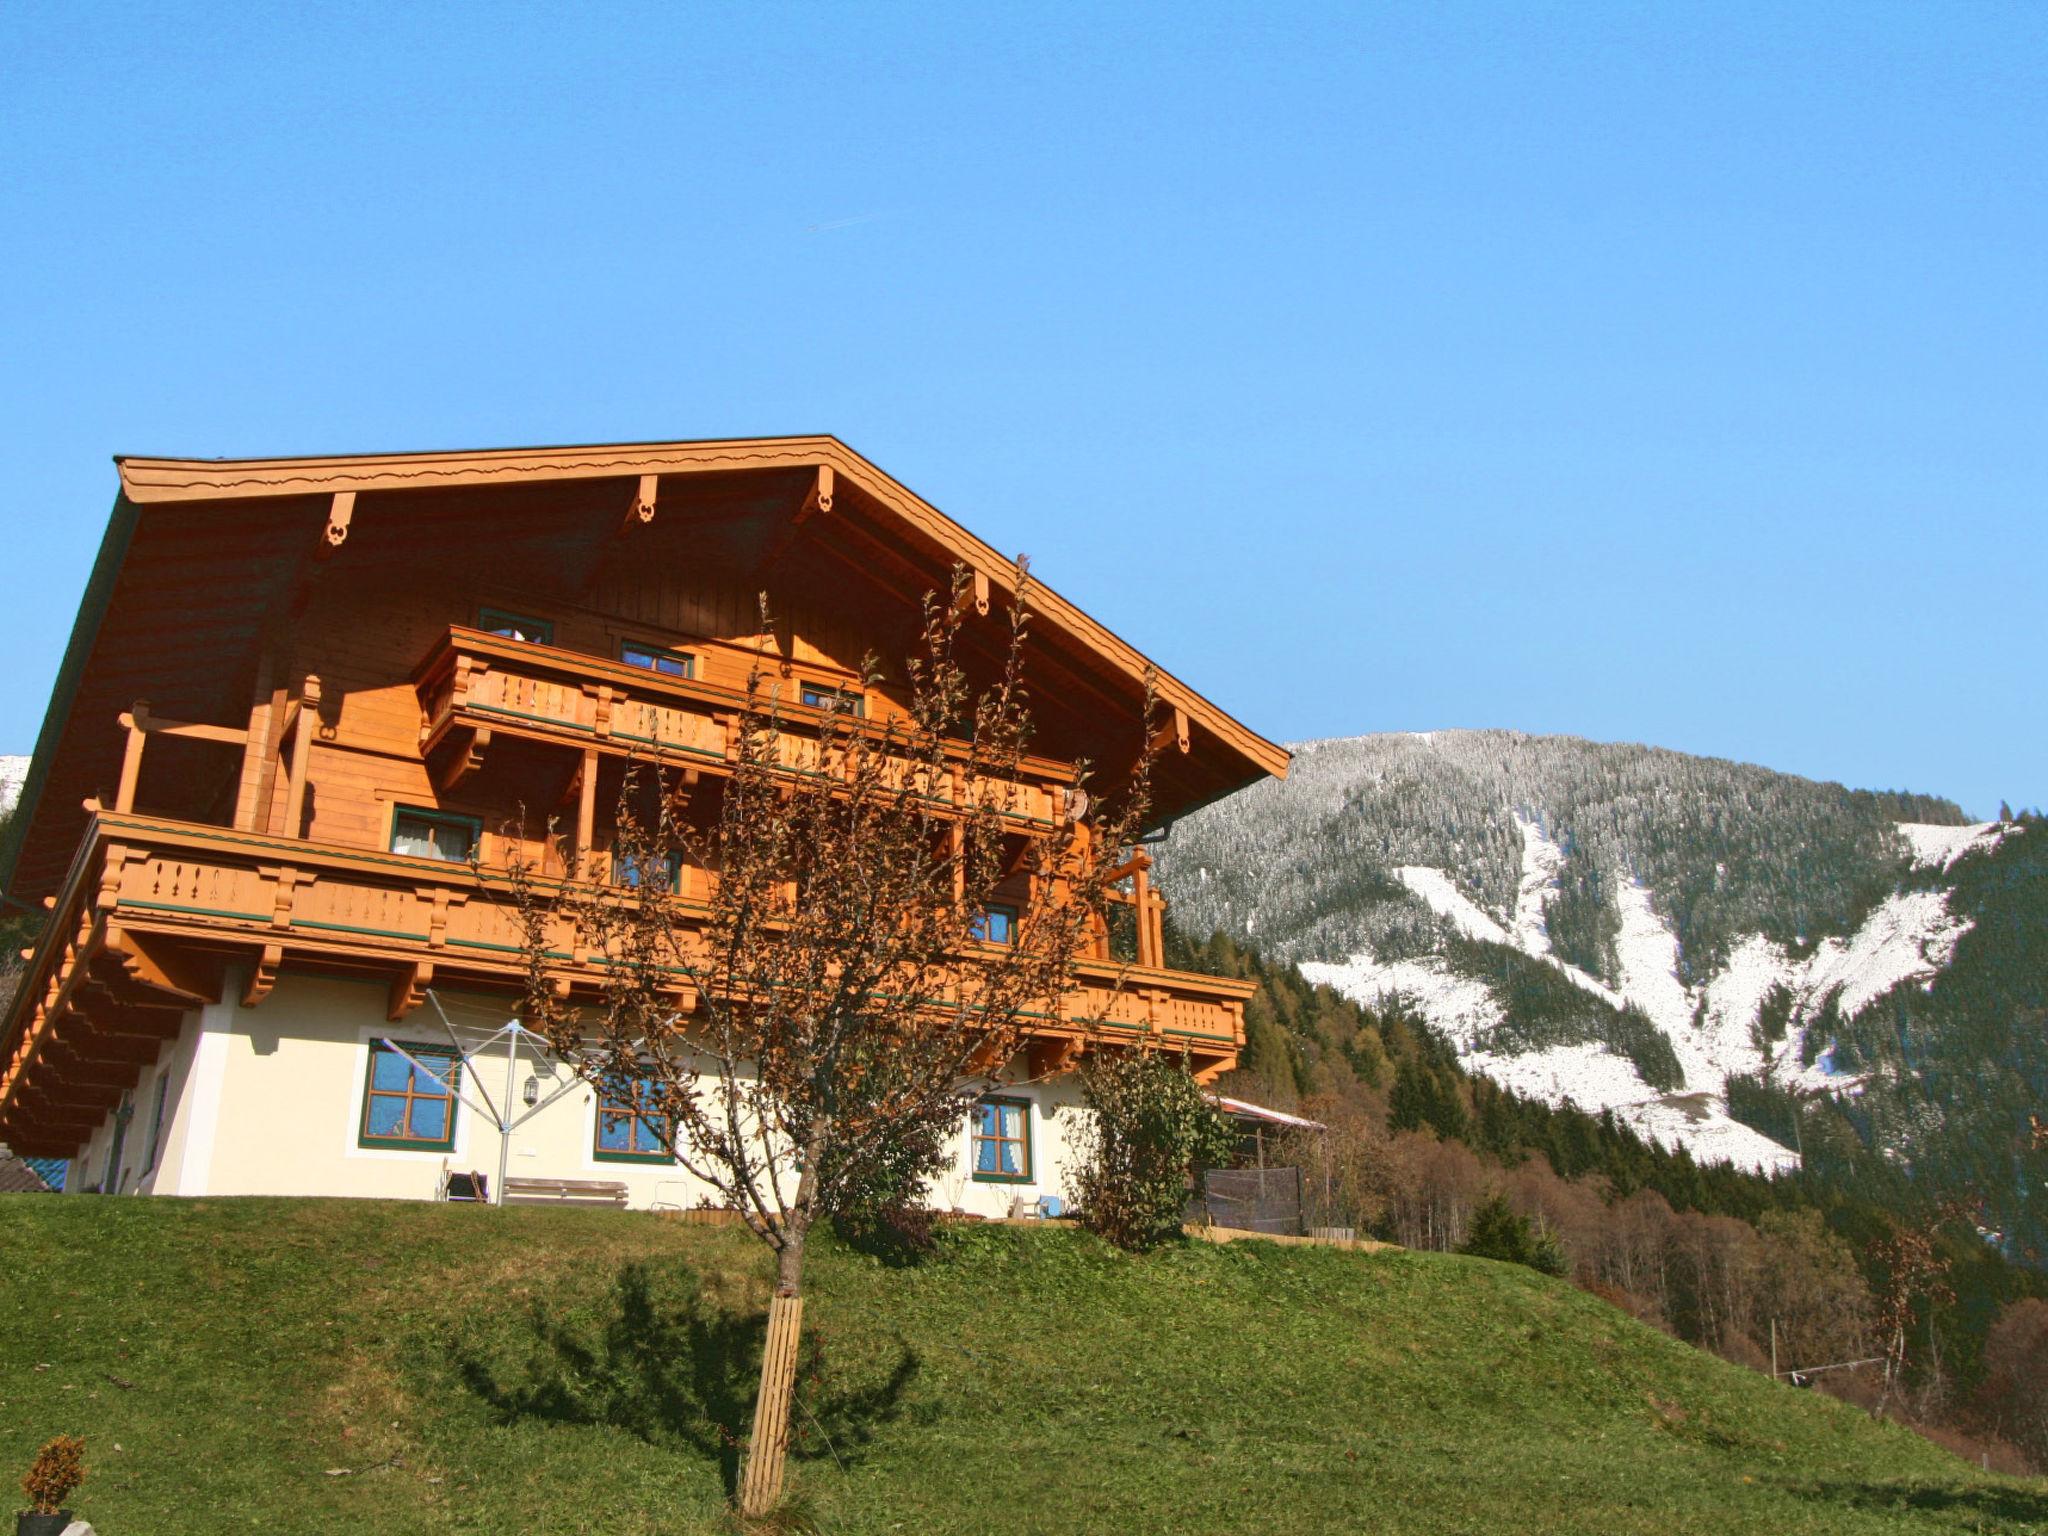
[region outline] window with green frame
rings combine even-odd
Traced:
[[[695,657],[691,654],[637,641],[621,640],[619,647],[619,659],[624,664],[672,677],[687,679],[695,676]]]
[[[480,847],[482,823],[478,817],[396,804],[393,812],[390,852],[454,863],[468,863]]]
[[[865,696],[858,691],[833,686],[825,683],[803,682],[800,686],[800,702],[807,706],[820,709],[837,708],[855,716],[864,716]]]
[[[663,1164],[674,1162],[671,1118],[648,1108],[656,1100],[655,1080],[641,1077],[629,1083],[607,1082],[599,1088],[594,1153],[597,1161]]]
[[[969,1116],[973,1177],[978,1182],[1028,1183],[1032,1178],[1032,1162],[1029,1100],[988,1096],[974,1105]]]
[[[451,1047],[402,1042],[403,1052],[388,1041],[371,1041],[359,1142],[364,1148],[452,1152],[456,1126],[456,1091],[459,1086],[460,1059]]]
[[[551,621],[532,618],[505,610],[485,607],[479,610],[478,628],[491,634],[528,643],[551,644],[553,639],[553,626]]]
[[[1008,946],[1014,941],[1019,911],[1015,905],[991,903],[975,916],[971,925],[972,937],[983,942]]]

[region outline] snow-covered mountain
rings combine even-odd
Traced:
[[[1794,1167],[1800,1155],[1729,1114],[1729,1079],[1759,1080],[1796,1093],[1857,1092],[1863,1071],[1835,1059],[1836,1028],[1900,986],[1924,985],[1948,963],[1968,922],[1954,914],[1937,877],[1963,855],[1996,842],[2012,824],[1967,825],[1954,805],[1924,797],[1854,792],[1715,759],[1521,733],[1464,731],[1300,743],[1291,779],[1250,789],[1179,823],[1161,850],[1160,876],[1182,931],[1196,937],[1218,929],[1299,963],[1304,974],[1366,1003],[1402,996],[1453,1041],[1465,1065],[1531,1096],[1614,1113],[1661,1143],[1756,1169]]]
[[[27,774],[31,759],[27,756],[14,756],[0,755],[0,817],[12,811],[17,803]]]

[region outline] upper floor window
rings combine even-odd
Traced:
[[[481,820],[474,817],[401,805],[394,808],[390,849],[395,853],[455,863],[468,863],[476,854],[481,838]]]
[[[359,1145],[407,1150],[452,1151],[454,1143],[456,1092],[459,1081],[460,1061],[451,1047],[406,1043],[402,1051],[387,1041],[377,1040],[371,1046]]]
[[[621,641],[618,658],[626,665],[640,668],[668,676],[687,679],[695,676],[695,659],[692,655],[634,641]]]
[[[1029,1182],[1032,1177],[1029,1100],[993,1097],[983,1099],[973,1106],[970,1123],[973,1179],[984,1182]]]
[[[600,1087],[594,1153],[598,1161],[621,1161],[667,1163],[673,1161],[673,1135],[671,1118],[652,1109],[659,1099],[653,1079],[641,1078],[631,1082],[611,1081]]]
[[[858,691],[840,688],[824,683],[802,682],[800,698],[804,705],[818,709],[835,708],[856,716],[864,716],[865,696]]]
[[[983,942],[1005,945],[1013,943],[1019,913],[1015,905],[991,904],[975,917],[970,928],[972,937]]]
[[[500,609],[484,608],[479,611],[478,627],[487,633],[528,643],[551,644],[553,639],[553,626],[551,621],[531,618]]]
[[[616,884],[636,888],[648,886],[673,892],[680,889],[681,859],[673,852],[657,855],[637,855],[621,852],[613,860],[613,874]]]

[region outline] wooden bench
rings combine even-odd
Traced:
[[[503,1204],[554,1204],[624,1208],[629,1200],[626,1183],[614,1181],[524,1177],[508,1177],[504,1183]]]

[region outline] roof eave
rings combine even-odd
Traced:
[[[956,558],[1014,593],[1022,577],[1016,564],[832,435],[579,445],[243,460],[199,460],[117,455],[124,498],[138,505],[261,497],[297,496],[748,469],[792,468],[824,463]],[[1291,756],[1286,749],[1255,733],[1034,576],[1030,582],[1046,619],[1073,634],[1135,680],[1153,675],[1163,704],[1181,710],[1256,770],[1255,776],[1285,777]]]

